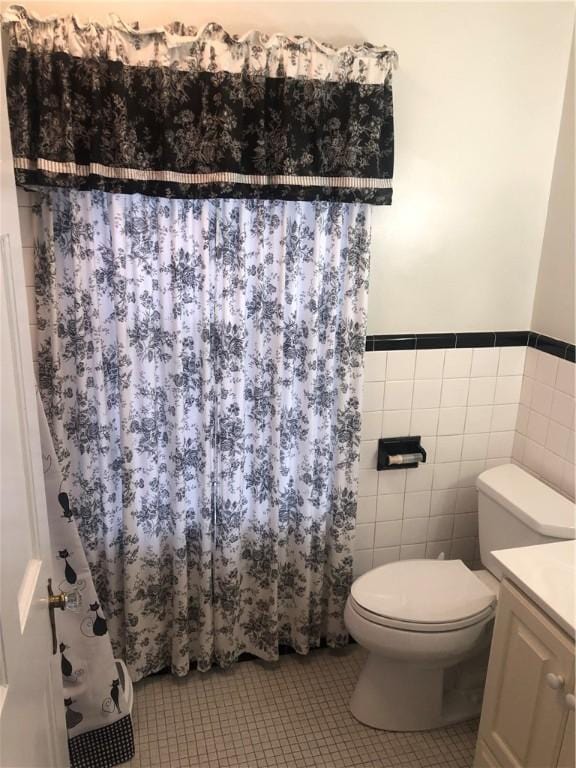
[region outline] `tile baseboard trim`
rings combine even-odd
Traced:
[[[429,334],[402,334],[370,335],[366,337],[366,351],[419,350],[434,349],[493,347],[530,346],[547,353],[574,363],[576,359],[575,352],[575,345],[540,334],[528,331],[496,331],[488,332],[447,333]]]

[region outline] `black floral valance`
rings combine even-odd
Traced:
[[[363,44],[336,49],[307,38],[251,32],[241,37],[228,35],[218,24],[209,24],[200,31],[177,23],[162,29],[138,30],[115,18],[108,27],[94,23],[80,24],[74,17],[39,19],[16,5],[2,15],[11,36],[7,88],[15,171],[19,184],[61,186],[173,197],[225,197],[355,201],[383,204],[391,203],[394,148],[391,75],[397,56],[391,49]]]

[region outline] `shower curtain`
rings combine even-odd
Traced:
[[[102,615],[99,599],[79,535],[66,484],[63,480],[41,400],[37,396],[39,425],[49,531],[52,551],[52,586],[54,593],[76,593],[79,604],[75,610],[55,611],[57,646],[61,668],[70,764],[70,768],[106,768],[129,761],[134,756],[134,741],[131,716],[131,683],[126,677],[122,663],[114,659],[106,621]]]
[[[365,329],[368,270],[368,208],[362,204],[224,200],[190,201],[58,189],[44,195],[38,211],[36,285],[38,312],[40,389],[81,533],[117,654],[126,660],[134,680],[167,666],[184,675],[192,658],[205,670],[215,661],[225,666],[244,651],[272,660],[283,643],[305,653],[325,636],[330,645],[346,642],[342,613],[352,576],[351,540],[355,516],[360,417],[359,404]]]
[[[107,26],[70,17],[41,19],[15,5],[2,14],[10,42],[7,87],[15,177],[21,186],[43,190],[37,220],[36,265],[40,393],[116,654],[126,660],[134,680],[167,666],[184,675],[194,660],[202,670],[214,663],[227,665],[245,651],[273,660],[284,643],[303,653],[325,638],[331,646],[347,642],[342,613],[352,577],[351,539],[355,518],[360,418],[359,402],[366,315],[370,206],[391,204],[394,151],[391,78],[397,55],[387,47],[362,43],[338,48],[304,37],[251,31],[240,37],[211,22],[200,30],[178,23],[146,30],[113,17]]]

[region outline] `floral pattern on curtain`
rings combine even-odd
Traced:
[[[369,208],[359,203],[240,200],[170,200],[143,196],[54,189],[45,193],[37,210],[36,289],[39,336],[39,380],[41,394],[97,590],[103,605],[116,655],[126,660],[133,680],[168,666],[177,674],[186,674],[193,659],[204,670],[214,663],[229,665],[243,652],[274,660],[282,643],[305,653],[325,638],[330,646],[347,642],[342,613],[352,578],[351,538],[355,521],[360,421],[359,403],[365,333],[369,256]]]

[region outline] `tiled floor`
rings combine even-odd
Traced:
[[[253,661],[240,662],[227,672],[193,673],[182,679],[167,675],[152,677],[136,685],[133,717],[136,737],[136,757],[127,765],[131,768],[310,768],[471,768],[478,722],[466,723],[431,732],[405,734],[377,731],[358,723],[349,712],[347,705],[366,652],[356,645],[340,651],[318,650],[305,657],[286,655],[276,664]]]

